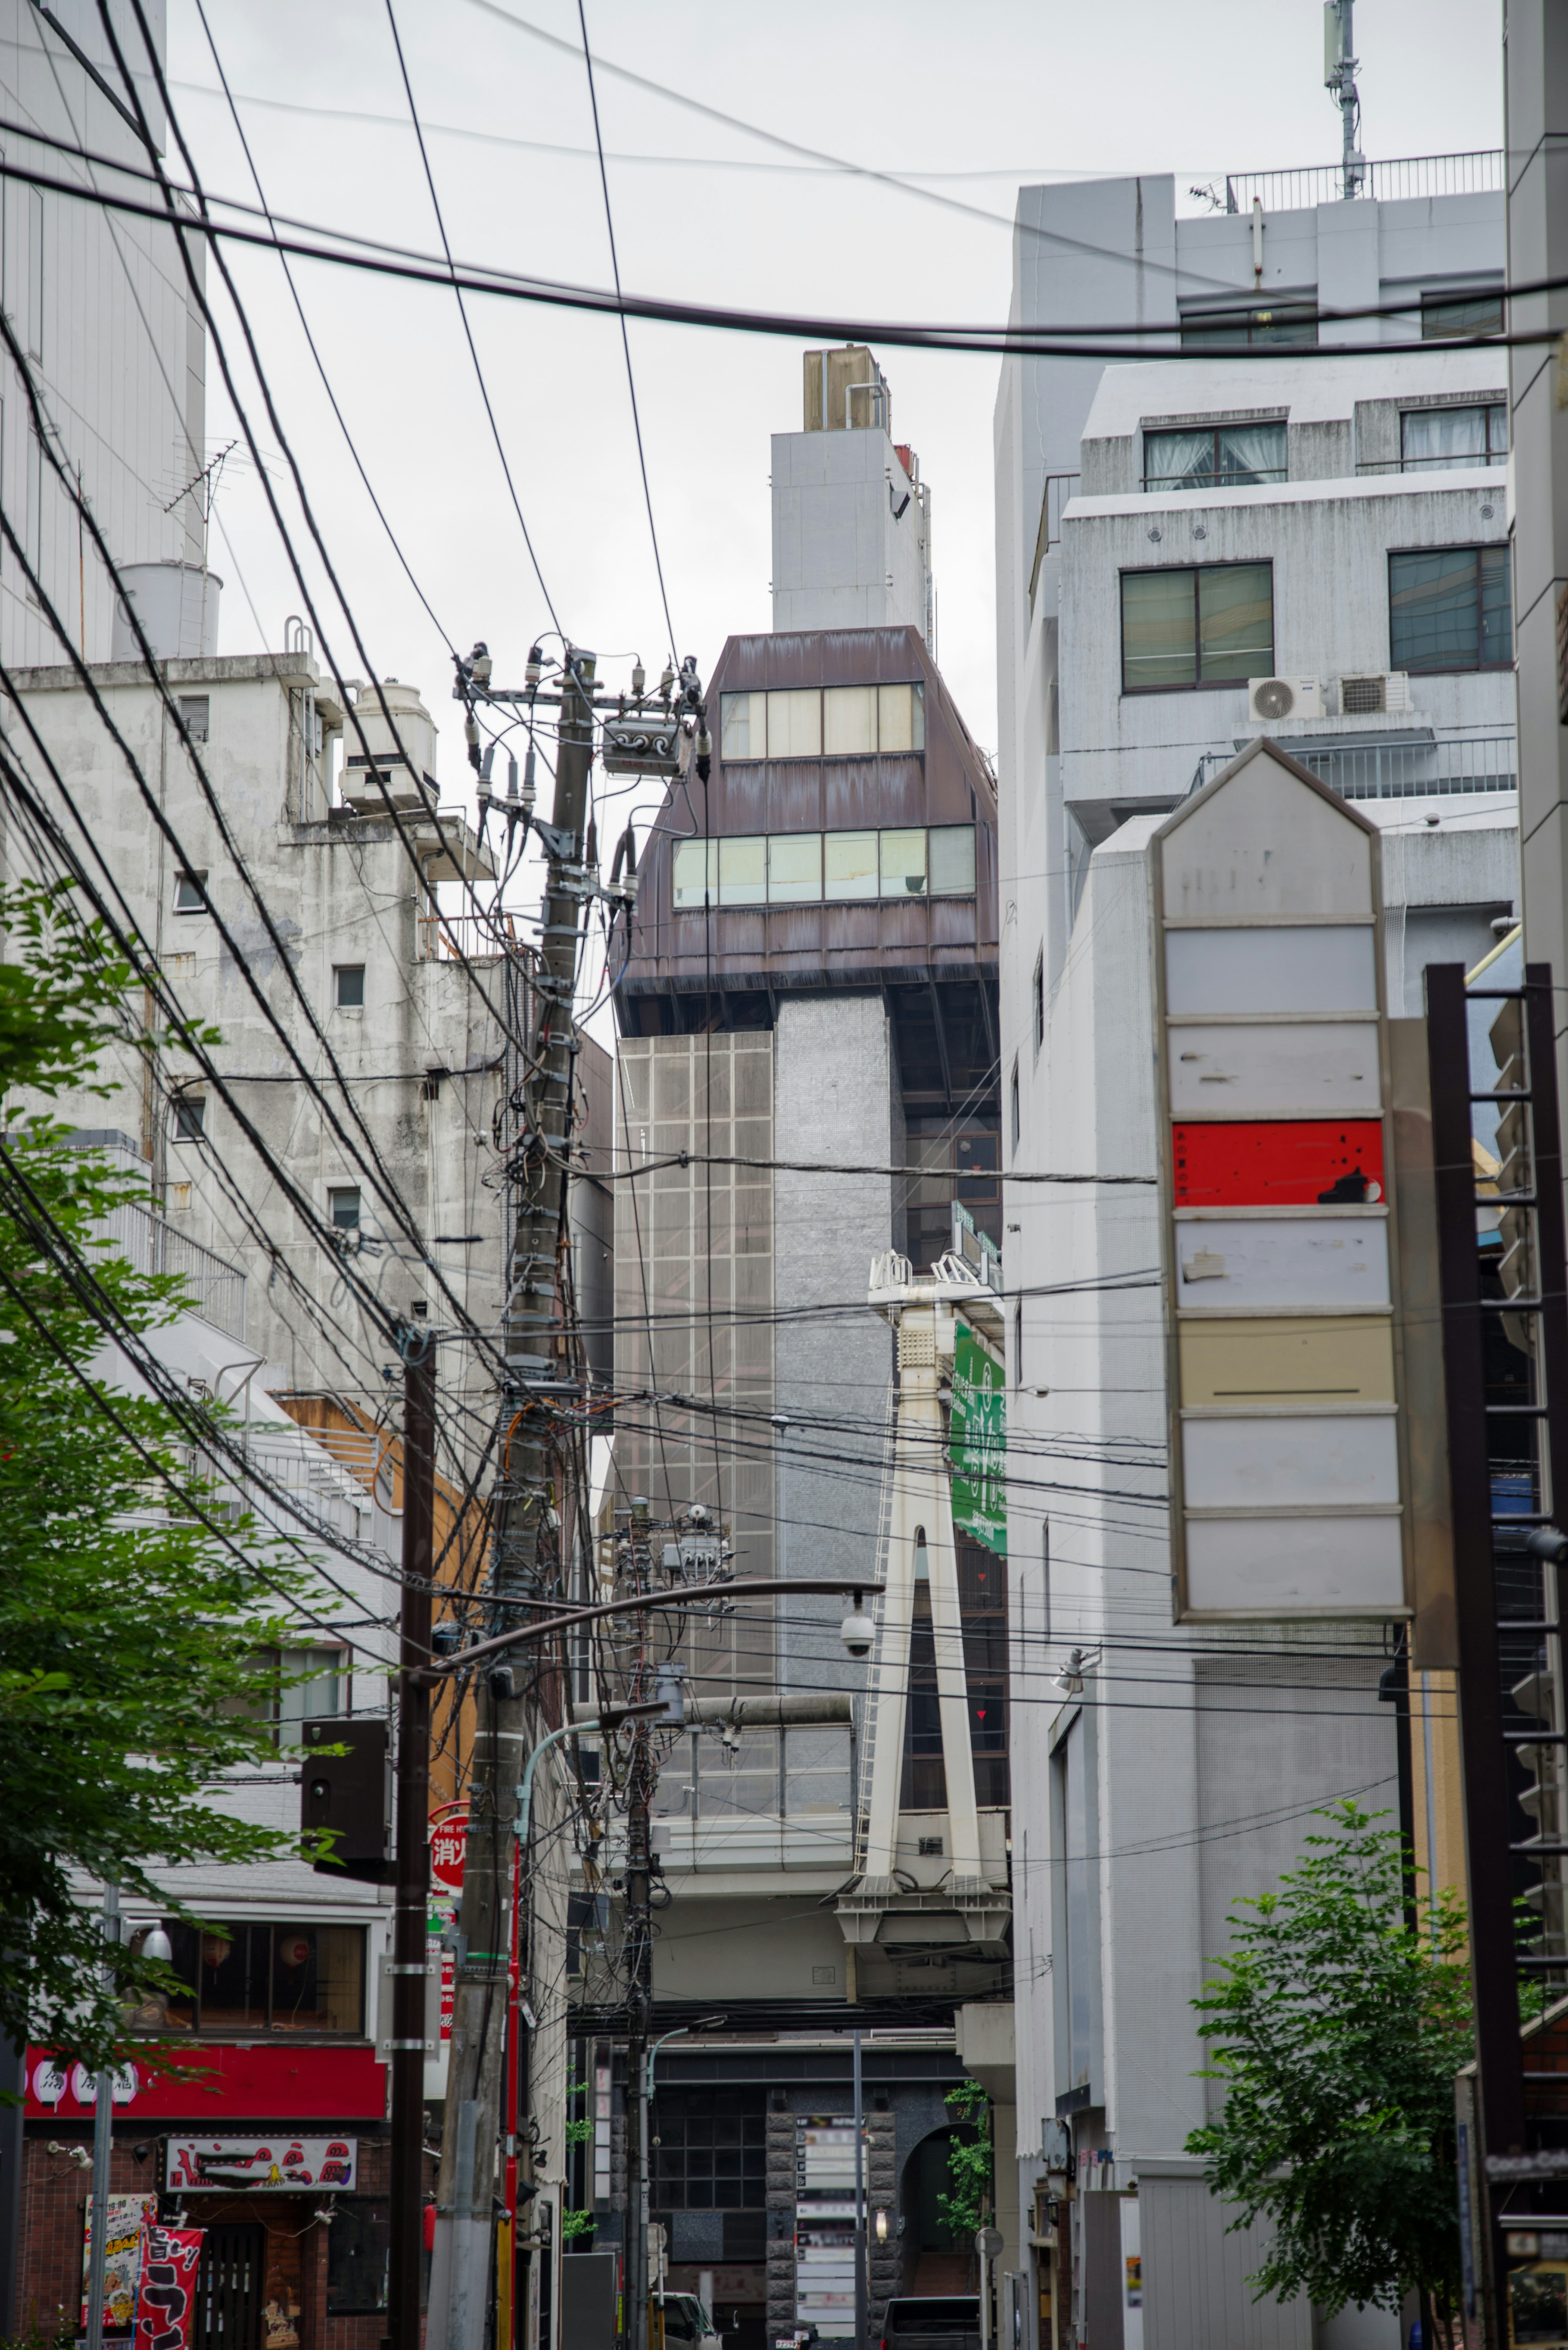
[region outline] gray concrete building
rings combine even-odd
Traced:
[[[1168,179],[1020,192],[1014,317],[1128,325],[1127,359],[1007,361],[997,404],[1003,1195],[1007,1246],[1017,2148],[1020,2204],[1035,2214],[1016,2285],[1020,2339],[1039,2350],[1077,2343],[1237,2341],[1364,2350],[1398,2340],[1397,2317],[1251,2300],[1256,2247],[1234,2235],[1186,2141],[1213,2106],[1193,2006],[1238,1898],[1269,1890],[1299,1853],[1314,1807],[1351,1793],[1374,1811],[1397,1803],[1393,1723],[1376,1695],[1386,1642],[1363,1625],[1172,1628],[1166,1513],[1166,1318],[1153,1190],[1010,1185],[1007,1173],[1064,1167],[1152,1178],[1160,1149],[1154,1076],[1148,839],[1166,816],[1261,733],[1278,743],[1368,816],[1381,837],[1386,993],[1395,1013],[1418,1013],[1428,962],[1479,962],[1516,920],[1520,886],[1505,355],[1445,345],[1500,321],[1501,202],[1497,158],[1406,166],[1387,195],[1372,174],[1352,201],[1306,173],[1222,184],[1218,213],[1178,220]],[[1403,317],[1347,321],[1324,312],[1410,298]]]

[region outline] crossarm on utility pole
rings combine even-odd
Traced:
[[[616,1615],[674,1607],[711,1606],[736,1598],[787,1594],[836,1594],[845,1592],[877,1597],[885,1587],[873,1577],[842,1575],[835,1576],[744,1579],[701,1587],[644,1594],[586,1607],[500,1634],[431,1663],[428,1669],[432,1678],[455,1675],[486,1658],[525,1642],[545,1639],[563,1630]]]

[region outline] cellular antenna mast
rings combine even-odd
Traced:
[[[1355,77],[1357,62],[1354,53],[1353,15],[1354,0],[1324,0],[1324,84],[1341,111],[1343,130],[1343,197],[1348,201],[1360,193],[1367,168],[1359,147],[1360,105]]]

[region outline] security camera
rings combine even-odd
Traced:
[[[873,1644],[874,1633],[872,1623],[863,1611],[860,1594],[856,1593],[852,1612],[844,1618],[840,1627],[840,1637],[850,1656],[858,1659],[868,1654]]]

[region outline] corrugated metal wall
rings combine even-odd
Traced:
[[[1264,2257],[1267,2231],[1259,2227],[1227,2234],[1230,2208],[1212,2196],[1202,2179],[1140,2177],[1139,2191],[1145,2350],[1313,2350],[1312,2306],[1304,2299],[1284,2305],[1272,2298],[1256,2301],[1247,2279]]]

